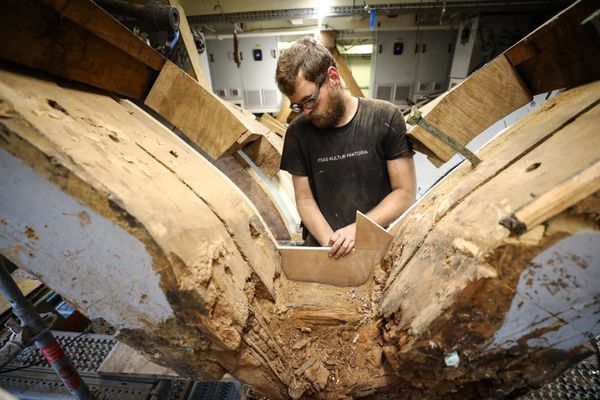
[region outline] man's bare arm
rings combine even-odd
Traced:
[[[378,205],[367,213],[368,217],[380,225],[385,227],[394,221],[416,201],[416,177],[413,157],[402,157],[396,159],[387,161],[387,168],[392,190]]]
[[[296,204],[298,211],[303,223],[310,232],[322,246],[327,246],[333,231],[324,217],[315,200],[309,182],[308,177],[304,176],[296,176],[292,175],[292,180],[294,188]]]
[[[397,159],[387,161],[387,168],[392,191],[375,207],[367,213],[368,217],[382,226],[386,226],[395,220],[416,201],[416,177],[414,163],[412,157],[402,157]],[[355,246],[356,227],[355,222],[334,232],[329,241],[329,245],[332,247],[329,255],[338,258],[350,253]]]

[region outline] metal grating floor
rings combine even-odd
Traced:
[[[596,357],[591,357],[566,371],[556,380],[545,385],[543,387],[520,398],[522,400],[600,400],[600,368]]]
[[[236,381],[226,382],[196,382],[180,379],[157,379],[118,375],[101,375],[96,372],[99,367],[117,341],[111,335],[86,334],[52,331],[79,373],[99,400],[144,400],[152,398],[163,400],[189,400],[193,399],[212,400],[240,400],[242,393],[242,385]],[[0,373],[0,386],[21,399],[47,399],[50,393],[57,395],[51,398],[66,399],[71,398],[63,384],[40,353],[35,346],[31,346],[10,362]],[[2,344],[8,340],[8,334],[0,339]]]
[[[180,379],[159,379],[100,375],[95,373],[117,342],[111,335],[86,334],[52,331],[82,377],[88,384],[99,400],[146,400],[155,395],[158,400],[238,400],[242,398],[242,386],[238,381],[196,382]],[[51,398],[64,399],[70,398],[63,384],[34,346],[26,349],[0,372],[0,386],[22,399],[32,399],[48,398],[49,393],[57,394]],[[566,371],[563,375],[539,389],[519,398],[521,400],[600,400],[600,370],[597,357],[591,357],[581,363]],[[8,333],[0,337],[0,346],[4,344],[8,338]]]

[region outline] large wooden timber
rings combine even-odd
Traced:
[[[485,129],[500,119],[529,102],[533,95],[600,79],[600,69],[590,66],[600,65],[600,34],[589,24],[581,23],[597,10],[597,2],[593,0],[580,0],[528,35],[511,48],[475,72],[467,79],[422,108],[422,116],[433,123],[445,133],[463,145],[467,144]],[[449,160],[457,152],[419,126],[410,126],[409,133],[418,143],[417,149],[424,152],[434,164],[439,165]]]
[[[261,126],[251,117],[223,101],[139,39],[110,15],[90,0],[46,0],[38,2],[30,0],[16,1],[11,0],[6,3],[4,12],[0,14],[0,35],[12,38],[0,47],[0,58],[116,93],[142,100],[151,108],[181,130],[214,159],[231,154],[253,141],[261,139]],[[260,149],[269,153],[263,157],[271,159],[281,150],[272,146],[270,140],[263,140]],[[266,168],[265,173],[272,176],[272,169]]]
[[[249,200],[206,161],[167,130],[150,128],[112,98],[5,70],[0,73],[0,156],[1,174],[0,247],[2,253],[68,299],[89,318],[102,317],[119,329],[120,339],[156,363],[189,378],[220,377],[225,371],[252,385],[256,393],[274,398],[342,398],[375,395],[432,398],[490,398],[543,383],[589,353],[582,345],[589,334],[597,334],[597,288],[600,194],[595,192],[520,237],[512,237],[498,219],[530,201],[531,195],[543,194],[600,157],[596,128],[600,122],[600,81],[559,94],[482,150],[483,162],[474,170],[464,163],[436,187],[393,228],[394,241],[366,284],[353,288],[290,281],[279,273],[280,261],[273,239]],[[445,365],[454,351],[459,359],[457,368]]]

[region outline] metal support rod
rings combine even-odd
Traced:
[[[50,365],[59,376],[72,395],[77,399],[82,400],[94,399],[88,387],[77,372],[63,351],[55,337],[49,330],[48,322],[41,317],[35,310],[31,302],[25,298],[10,274],[6,269],[2,263],[0,263],[0,290],[12,306],[14,314],[20,319],[23,332],[27,332],[30,338],[34,340],[36,345]]]
[[[406,122],[412,125],[417,125],[421,127],[426,131],[434,136],[449,146],[454,150],[469,160],[474,167],[482,161],[472,152],[453,138],[444,133],[444,132],[429,121],[422,117],[421,112],[415,107],[413,107]]]

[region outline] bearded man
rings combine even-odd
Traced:
[[[358,209],[384,228],[400,216],[416,199],[416,182],[412,148],[406,137],[406,126],[399,108],[389,102],[352,97],[343,90],[336,64],[328,50],[312,38],[305,37],[283,52],[278,60],[276,75],[278,87],[291,101],[291,109],[302,114],[292,121],[286,132],[280,168],[292,174],[297,209],[303,222],[305,246],[331,246],[330,257],[338,258],[348,254],[354,249],[356,232],[355,216]]]

